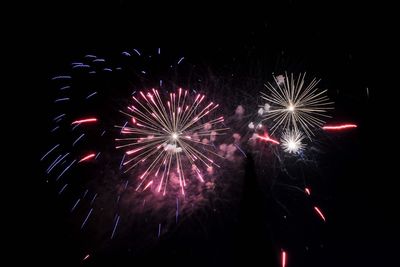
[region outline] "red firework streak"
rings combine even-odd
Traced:
[[[282,250],[281,257],[281,265],[282,267],[286,267],[286,256],[287,256],[285,251]]]
[[[311,193],[311,192],[309,188],[305,188],[305,191],[310,197]]]
[[[95,157],[95,153],[90,153],[92,154],[89,154],[85,156],[79,160],[79,163],[86,161]]]
[[[71,123],[72,125],[77,124],[86,123],[90,123],[97,122],[97,118],[93,118],[95,117],[91,118],[87,118],[74,121]]]
[[[325,223],[326,221],[326,220],[323,214],[319,208],[315,206],[314,205],[314,209],[322,219]]]
[[[355,128],[357,128],[357,125],[355,124],[342,124],[340,125],[327,125],[322,127],[323,130],[332,131],[338,131],[350,129]]]
[[[279,142],[278,141],[273,139],[268,136],[268,134],[265,134],[265,136],[256,135],[258,136],[256,137],[264,141],[273,143],[274,144],[279,144]]]

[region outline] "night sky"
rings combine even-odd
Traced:
[[[25,122],[33,126],[35,142],[27,160],[32,167],[26,175],[29,200],[19,210],[24,224],[21,244],[16,252],[30,263],[76,266],[135,266],[141,264],[152,266],[157,264],[181,266],[234,266],[241,260],[249,266],[280,266],[280,249],[284,248],[289,255],[287,266],[392,266],[389,255],[395,253],[395,236],[391,233],[396,224],[391,218],[395,214],[392,189],[389,185],[394,176],[390,176],[378,166],[376,158],[382,156],[375,138],[382,138],[383,133],[376,129],[375,101],[381,87],[378,75],[382,73],[378,50],[370,41],[378,38],[379,27],[371,16],[373,8],[332,1],[288,1],[284,0],[251,7],[240,4],[215,7],[205,3],[186,3],[186,7],[169,12],[161,6],[145,7],[120,1],[81,4],[65,1],[34,7],[41,10],[21,25],[29,34],[23,54],[30,58],[24,69],[32,75],[30,88],[24,88],[35,121]],[[324,87],[336,93],[334,117],[336,121],[344,120],[356,123],[359,127],[352,132],[339,133],[323,146],[324,152],[318,160],[317,172],[324,174],[314,185],[316,203],[323,208],[328,223],[322,224],[310,209],[310,202],[296,203],[287,190],[279,189],[274,192],[292,209],[293,219],[286,223],[282,219],[282,212],[272,196],[259,189],[259,178],[251,155],[243,163],[244,177],[241,191],[228,206],[219,204],[217,213],[208,207],[195,218],[187,218],[180,227],[139,253],[132,253],[135,236],[128,236],[107,245],[101,253],[86,249],[92,245],[72,226],[69,212],[52,187],[45,183],[44,172],[39,160],[48,147],[49,128],[48,123],[52,116],[51,104],[53,100],[49,78],[66,68],[70,62],[86,54],[101,54],[110,57],[127,49],[139,48],[143,51],[155,51],[159,47],[172,58],[184,57],[193,65],[201,66],[217,77],[236,76],[228,82],[237,85],[233,90],[245,85],[251,75],[261,75],[268,80],[272,73],[293,72],[305,72],[322,79]],[[240,100],[227,105],[233,110]],[[89,260],[81,261],[86,254],[92,254]],[[369,87],[369,98],[365,93]]]

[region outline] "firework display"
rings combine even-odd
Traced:
[[[336,123],[332,120],[333,102],[328,97],[328,91],[317,88],[320,80],[313,78],[308,82],[305,74],[287,74],[274,76],[273,81],[265,84],[266,90],[255,86],[261,93],[261,105],[259,96],[251,94],[245,97],[230,96],[218,86],[210,87],[197,73],[177,70],[187,61],[186,57],[178,57],[163,70],[152,71],[159,64],[147,62],[161,55],[160,47],[149,56],[137,49],[124,51],[110,63],[105,59],[91,54],[85,55],[83,59],[72,63],[68,73],[54,76],[50,81],[57,89],[54,97],[55,115],[51,118],[50,141],[39,160],[45,169],[46,178],[55,189],[59,197],[65,199],[80,231],[93,234],[104,243],[110,240],[129,238],[133,224],[137,229],[134,245],[145,247],[150,241],[142,242],[141,236],[150,235],[153,243],[179,228],[181,218],[195,218],[193,214],[215,212],[225,209],[229,204],[215,205],[232,199],[220,195],[234,187],[247,187],[247,182],[243,176],[243,162],[254,160],[254,176],[260,177],[261,182],[257,182],[257,190],[273,195],[281,184],[305,198],[313,216],[322,226],[327,221],[326,210],[312,199],[310,183],[304,179],[304,167],[310,162],[317,164],[312,151],[320,151],[325,136],[341,131],[350,131],[359,127],[353,123]],[[282,267],[290,266],[290,250],[281,248],[277,254]],[[81,261],[92,261],[94,256],[85,252],[82,256]],[[288,214],[286,206],[280,202],[279,197],[274,197],[280,208]]]
[[[219,105],[214,103],[204,104],[205,96],[198,94],[192,101],[187,91],[180,88],[177,93],[170,93],[168,101],[164,103],[158,90],[154,89],[147,93],[140,92],[140,100],[133,95],[134,104],[127,108],[132,114],[124,113],[130,117],[131,126],[125,125],[121,127],[121,133],[128,137],[115,140],[126,144],[116,146],[119,148],[125,148],[127,157],[123,165],[127,166],[125,173],[145,162],[149,162],[144,171],[140,176],[140,182],[136,190],[142,187],[146,189],[153,184],[154,180],[158,179],[155,183],[157,187],[156,191],[166,193],[169,180],[173,177],[177,176],[182,195],[187,182],[186,172],[187,174],[187,166],[191,166],[191,168],[201,182],[204,182],[202,168],[211,172],[213,168],[219,166],[212,158],[217,157],[223,158],[216,152],[212,143],[216,140],[217,136],[222,134],[228,128],[217,128],[224,121],[223,117],[211,119],[206,119]]]
[[[305,81],[305,74],[301,74],[296,78],[292,73],[289,77],[286,73],[285,76],[281,75],[274,77],[274,84],[268,83],[265,85],[269,93],[262,92],[262,98],[265,102],[264,106],[260,106],[259,113],[263,118],[263,120],[268,120],[273,122],[270,128],[272,134],[279,128],[291,128],[303,131],[309,139],[313,134],[313,129],[321,127],[324,123],[323,118],[329,118],[327,111],[331,109],[332,104],[326,95],[327,90],[320,91],[317,87],[319,81],[314,78],[308,85]]]
[[[281,139],[281,143],[284,150],[285,151],[289,153],[299,153],[303,148],[302,140],[304,139],[303,134],[296,129],[294,130],[286,130]]]

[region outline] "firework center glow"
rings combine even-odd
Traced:
[[[295,108],[295,106],[291,104],[290,104],[287,109],[289,110],[287,111],[294,112]]]
[[[177,140],[179,136],[178,133],[174,132],[171,134],[171,138],[174,140]]]
[[[288,145],[289,150],[294,151],[296,151],[298,147],[295,141],[290,141],[289,140]]]

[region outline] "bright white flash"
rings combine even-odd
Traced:
[[[283,135],[281,139],[281,144],[285,152],[296,154],[296,153],[300,153],[303,148],[304,148],[304,143],[303,145],[302,141],[304,138],[303,134],[300,131],[296,130],[286,130]]]
[[[175,133],[172,133],[171,137],[173,138],[171,139],[177,140],[178,138],[178,134],[174,132]]]

